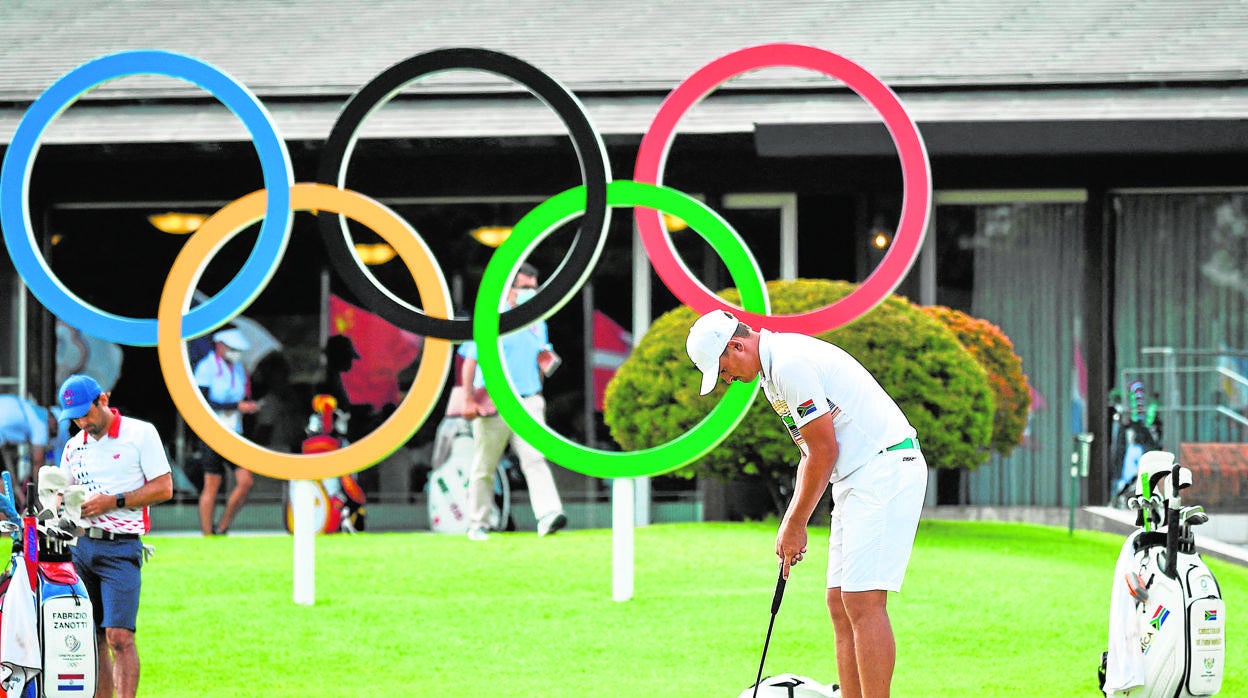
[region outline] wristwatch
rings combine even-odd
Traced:
[[[116,508],[120,509],[126,507],[126,499],[124,494],[117,494],[116,497]]]

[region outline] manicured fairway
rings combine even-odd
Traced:
[[[565,531],[541,540],[531,533],[496,534],[483,544],[462,537],[423,533],[318,537],[317,603],[309,608],[292,603],[292,541],[286,536],[210,538],[149,536],[157,552],[146,568],[138,637],[143,666],[140,694],[147,698],[205,696],[334,696],[695,697],[734,697],[755,679],[776,578],[773,548],[775,523],[659,524],[637,530],[635,598],[622,604],[611,599],[611,531]],[[1096,696],[1096,666],[1105,644],[1110,580],[1121,537],[1022,524],[924,521],[903,593],[889,599],[900,650],[894,696]],[[829,683],[836,679],[832,632],[823,603],[826,530],[811,528],[811,555],[793,572],[773,633],[765,673],[795,672]],[[1248,666],[1238,639],[1247,637],[1248,569],[1212,560],[1227,603],[1231,664],[1222,695],[1248,695]]]

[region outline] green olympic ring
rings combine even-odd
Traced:
[[[669,472],[697,460],[723,441],[743,419],[757,394],[759,381],[731,385],[716,407],[692,430],[661,446],[626,452],[600,450],[576,444],[537,421],[527,413],[501,359],[499,302],[526,255],[554,230],[583,211],[587,199],[584,185],[561,192],[533,209],[514,226],[511,236],[495,251],[485,269],[474,308],[473,338],[478,348],[478,359],[486,385],[508,384],[509,390],[490,393],[500,415],[519,437],[562,466],[592,477],[609,478],[650,476]],[[763,275],[744,241],[717,213],[686,194],[672,188],[618,179],[607,184],[608,206],[647,206],[681,218],[720,254],[741,293],[743,309],[765,314],[771,312]],[[559,308],[551,308],[544,317],[554,313]]]

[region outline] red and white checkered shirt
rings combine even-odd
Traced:
[[[108,434],[98,440],[92,438],[85,430],[68,440],[62,455],[61,467],[69,476],[71,484],[80,484],[85,487],[89,496],[99,493],[112,494],[124,494],[140,488],[147,482],[170,472],[171,468],[158,431],[151,423],[133,418],[123,418],[117,410],[113,409],[114,418]],[[150,529],[149,509],[145,506],[115,509],[88,520],[89,525],[116,533],[146,534]]]

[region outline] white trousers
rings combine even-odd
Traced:
[[[519,460],[519,464],[526,481],[534,516],[538,520],[545,516],[562,511],[562,504],[548,462],[541,453],[516,435],[499,415],[473,418],[474,452],[468,490],[468,504],[471,527],[488,527],[493,497],[495,471],[509,442]],[[526,410],[538,422],[545,424],[545,402],[541,393],[520,399]]]

